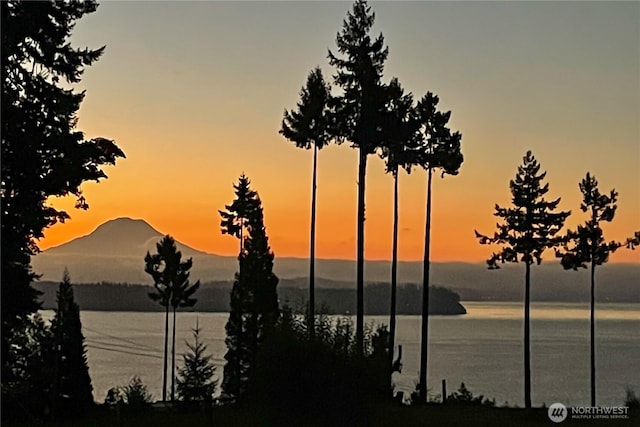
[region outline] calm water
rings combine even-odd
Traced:
[[[517,303],[490,303],[466,302],[468,314],[464,316],[430,316],[429,369],[429,387],[439,394],[442,378],[447,380],[448,392],[454,391],[462,381],[474,393],[496,398],[498,404],[506,403],[523,406],[522,305]],[[88,358],[96,401],[103,401],[108,388],[127,383],[133,375],[139,375],[156,398],[161,398],[164,313],[106,312],[82,311],[81,318],[88,351]],[[585,405],[589,403],[589,313],[587,304],[544,303],[532,305],[532,397],[534,405],[549,404],[557,401],[572,405]],[[640,304],[600,304],[596,310],[598,404],[622,404],[627,385],[640,392]],[[181,313],[177,317],[176,355],[186,351],[185,339],[191,339],[191,330],[198,320],[206,343],[221,376],[225,350],[224,337],[227,314],[213,313]],[[418,376],[419,362],[420,316],[399,316],[397,343],[403,345],[403,374]],[[386,323],[389,318],[382,316],[370,316],[366,322]],[[44,311],[43,318],[50,319],[54,313]],[[177,366],[181,364],[181,357],[176,357]]]

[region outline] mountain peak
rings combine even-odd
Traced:
[[[58,246],[47,249],[42,254],[53,256],[87,256],[98,257],[102,256],[117,257],[131,257],[143,259],[146,252],[152,252],[156,250],[156,244],[165,234],[156,229],[144,220],[127,217],[119,217],[104,222],[88,235],[79,237]],[[210,255],[192,248],[176,240],[177,247],[182,253],[184,257]]]
[[[143,257],[147,250],[153,250],[157,241],[164,235],[144,220],[125,217],[121,217],[106,221],[89,234],[79,237],[61,245],[49,249],[44,252],[54,255],[70,254],[85,255],[95,255],[126,256],[135,255]]]
[[[141,231],[151,232],[155,235],[162,234],[143,219],[136,219],[128,217],[119,217],[107,221],[97,227],[91,234],[101,231],[108,231],[110,232],[115,231],[119,232],[126,231],[130,231],[143,232]]]

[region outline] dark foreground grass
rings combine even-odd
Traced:
[[[548,420],[546,407],[529,410],[517,408],[502,408],[478,406],[460,406],[418,405],[410,407],[401,406],[395,403],[382,403],[368,408],[364,415],[353,413],[331,413],[331,411],[320,411],[314,415],[297,413],[294,408],[277,410],[229,406],[215,407],[210,413],[200,408],[166,411],[151,410],[118,412],[104,408],[99,408],[89,416],[82,419],[63,421],[39,421],[3,422],[3,426],[35,426],[52,427],[56,426],[83,427],[158,427],[168,426],[212,427],[240,426],[244,427],[297,426],[321,427],[334,426],[449,426],[454,427],[551,426],[631,427],[640,425],[640,411],[630,411],[628,420],[573,420],[569,418],[558,425]]]

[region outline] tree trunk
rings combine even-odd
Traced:
[[[365,214],[365,183],[366,175],[367,153],[363,148],[359,148],[359,155],[358,190],[357,233],[357,296],[356,319],[356,350],[358,356],[364,357],[364,236]]]
[[[164,346],[164,350],[163,373],[163,379],[162,400],[166,402],[167,380],[167,370],[168,348],[168,344],[169,312],[169,306],[168,301],[165,310],[165,323]]]
[[[314,142],[313,167],[312,190],[311,221],[310,240],[309,291],[309,313],[308,322],[309,336],[312,341],[315,337],[315,242],[316,220],[316,201],[317,179],[317,146]]]
[[[60,391],[60,368],[62,344],[62,319],[63,311],[60,297],[58,297],[57,307],[58,309],[57,316],[53,317],[56,322],[56,326],[54,340],[55,349],[54,350],[54,371],[51,406],[51,414],[50,412],[51,419],[55,420],[58,415],[58,410]]]
[[[172,340],[172,352],[171,375],[171,401],[175,401],[175,394],[174,396],[175,390],[175,351],[176,319],[176,308],[174,305],[173,310],[173,317]]]
[[[393,214],[393,225],[392,248],[391,281],[390,321],[389,322],[389,359],[390,375],[393,374],[393,368],[395,345],[396,317],[397,283],[398,239],[398,174],[399,170],[396,170],[393,177],[394,179],[394,191]]]
[[[525,261],[526,265],[525,276],[525,293],[524,316],[524,384],[525,408],[530,409],[531,407],[531,376],[530,353],[530,261]]]
[[[591,271],[591,297],[590,330],[590,356],[591,362],[590,368],[591,390],[591,406],[596,407],[596,377],[595,354],[595,266],[595,260],[592,254]]]
[[[590,377],[591,399],[591,406],[596,407],[596,378],[595,355],[595,279],[596,257],[596,249],[598,240],[598,236],[595,229],[599,228],[597,215],[595,206],[592,206],[591,211],[591,229],[592,233],[591,238],[591,273],[590,277],[591,281],[590,297],[591,295],[590,308]]]
[[[428,168],[426,212],[425,231],[425,241],[423,265],[423,293],[422,316],[421,353],[419,391],[422,402],[425,402],[427,398],[427,380],[428,358],[429,299],[429,284],[430,262],[430,239],[431,217],[432,174],[432,169]]]

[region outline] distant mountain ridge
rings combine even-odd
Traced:
[[[69,269],[73,283],[98,283],[102,282],[144,284],[151,284],[150,276],[145,273],[143,258],[147,251],[155,251],[155,245],[164,235],[142,219],[119,218],[103,223],[90,234],[44,251],[33,258],[32,263],[35,272],[43,275],[41,280],[59,281],[65,267]],[[489,271],[484,263],[432,263],[431,275],[432,283],[452,288],[461,295],[462,300],[520,300],[522,296],[524,272],[523,264],[506,265],[499,271]],[[540,266],[532,267],[532,297],[549,301],[556,300],[576,300],[585,301],[589,299],[588,271],[564,271],[551,253]],[[608,264],[597,268],[597,296],[600,301],[640,301],[640,264]],[[223,281],[232,281],[238,266],[236,256],[222,256],[199,251],[179,242],[175,242],[185,257],[193,257],[192,279],[204,282]],[[345,260],[316,259],[317,287],[342,288],[352,287],[355,282],[355,261]],[[277,257],[277,251],[273,269],[282,280],[295,279],[297,286],[304,287],[308,273],[308,259]],[[365,281],[370,282],[389,282],[390,261],[365,261]],[[400,283],[420,283],[422,279],[422,262],[400,262],[398,266],[398,279]]]
[[[139,256],[156,249],[156,244],[164,235],[142,219],[134,219],[126,217],[106,221],[89,234],[76,238],[66,243],[50,248],[42,252],[51,255],[89,255],[112,256]],[[178,248],[186,257],[214,255],[194,249],[177,241]]]

